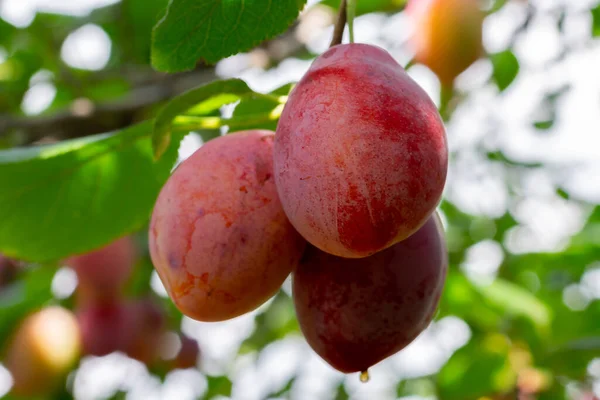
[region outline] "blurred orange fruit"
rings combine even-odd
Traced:
[[[410,42],[415,52],[415,59],[429,68],[437,75],[443,85],[450,86],[456,77],[465,70],[483,54],[482,37],[482,29],[484,14],[480,7],[479,0],[409,0],[406,10],[414,25],[414,32]]]
[[[41,310],[26,317],[18,328],[9,344],[5,359],[5,365],[12,374],[14,382],[12,392],[17,395],[29,397],[45,394],[53,391],[74,365],[78,359],[80,353],[81,343],[80,334],[76,318],[69,310],[57,306],[53,306]]]

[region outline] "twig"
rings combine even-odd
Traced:
[[[67,139],[120,129],[125,127],[144,117],[143,112],[153,105],[166,100],[189,89],[215,79],[216,75],[212,68],[204,68],[189,73],[166,75],[159,80],[134,88],[126,97],[114,102],[96,105],[84,115],[80,115],[76,111],[68,110],[50,115],[45,115],[37,117],[17,117],[0,115],[0,137],[14,130],[17,135],[22,133],[20,145],[29,144],[50,137],[57,139]]]
[[[140,68],[124,65],[121,69],[99,72],[89,76],[89,83],[93,85],[102,85],[105,80],[117,76],[127,79],[133,87],[127,95],[115,101],[102,104],[93,104],[91,109],[82,114],[76,110],[66,110],[47,115],[32,117],[17,116],[12,114],[0,114],[0,137],[11,135],[15,141],[14,145],[23,146],[43,140],[57,140],[68,139],[121,129],[135,122],[152,116],[153,107],[187,90],[218,78],[213,68],[206,66],[200,66],[194,71],[176,74],[157,73],[149,68]],[[269,54],[270,62],[274,65],[288,57],[301,51],[305,47],[295,39],[294,31],[296,24],[288,32],[278,39],[267,42],[261,46]]]
[[[333,47],[342,43],[343,35],[347,19],[347,0],[341,0],[338,16],[334,29],[332,40],[329,47]]]

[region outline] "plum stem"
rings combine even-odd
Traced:
[[[349,31],[349,37],[350,43],[354,43],[354,26],[353,24],[356,12],[356,4],[357,0],[347,0],[347,20]]]
[[[339,11],[336,23],[334,29],[332,40],[330,44],[330,48],[342,43],[343,35],[346,23],[347,15],[347,0],[341,0]]]
[[[444,121],[448,121],[450,117],[451,110],[450,104],[454,96],[454,89],[452,84],[441,83],[440,90],[440,104],[439,111],[441,116]]]

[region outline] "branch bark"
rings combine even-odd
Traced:
[[[141,120],[151,118],[152,107],[190,89],[209,82],[217,78],[214,68],[202,65],[194,71],[176,74],[164,74],[155,72],[148,66],[141,70],[132,71],[126,67],[118,76],[124,75],[134,87],[125,97],[113,102],[94,105],[83,114],[74,107],[54,114],[35,117],[25,117],[6,114],[0,116],[0,138],[14,133],[18,145],[22,146],[41,141],[68,139],[121,129]],[[262,45],[261,48],[267,53],[273,65],[286,58],[301,51],[305,47],[294,37],[295,24],[286,34]],[[109,78],[114,72],[100,72],[90,77],[88,83],[101,85],[104,78]]]
[[[189,89],[206,83],[217,78],[213,68],[206,68],[188,73],[162,76],[157,80],[134,88],[126,97],[114,102],[97,105],[92,105],[88,112],[81,112],[74,108],[51,115],[36,117],[14,117],[0,116],[0,136],[4,135],[11,131],[16,133],[21,145],[30,144],[44,139],[51,138],[60,140],[73,138],[121,129],[137,121],[145,118],[144,112],[148,107],[177,95]]]

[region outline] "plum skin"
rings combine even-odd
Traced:
[[[152,217],[149,234],[150,253],[154,265],[170,296],[181,312],[193,319],[210,322],[229,319],[253,310],[277,292],[285,279],[297,264],[306,243],[289,222],[280,203],[273,178],[272,150],[274,133],[270,131],[254,130],[234,133],[214,139],[204,145],[176,169],[159,194]]]
[[[332,47],[318,58],[290,95],[278,124],[274,152],[274,170],[278,192],[285,211],[294,226],[306,240],[323,251],[346,258],[367,257],[408,237],[424,224],[439,202],[445,183],[448,165],[448,152],[444,126],[436,107],[424,91],[417,85],[385,50],[370,45],[350,44]]]
[[[309,245],[293,277],[293,293],[296,312],[301,329],[307,341],[314,350],[333,367],[344,373],[365,371],[373,365],[399,351],[412,342],[431,322],[442,292],[447,270],[447,251],[439,218],[435,214],[411,237],[383,251],[369,257],[360,259],[346,259],[334,256]]]

